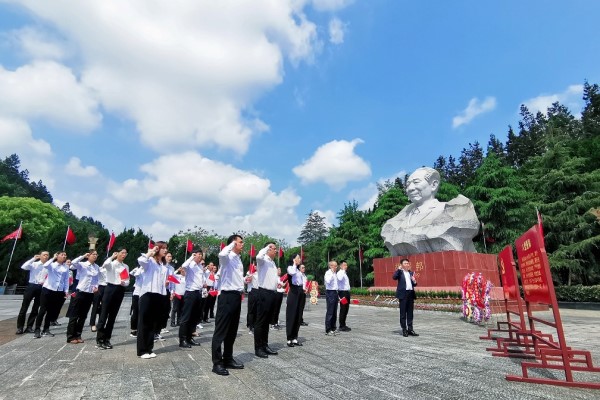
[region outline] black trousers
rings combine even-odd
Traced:
[[[65,293],[61,291],[54,291],[46,288],[42,288],[39,311],[36,318],[35,327],[36,330],[40,329],[43,320],[44,323],[43,328],[44,332],[48,330],[51,322],[57,320],[62,306]]]
[[[341,304],[340,302],[339,321],[339,326],[342,327],[346,327],[346,317],[347,317],[350,305],[350,300],[351,294],[350,296],[350,291],[338,291],[338,295],[340,299],[344,296],[347,300],[347,304]]]
[[[170,292],[171,291],[167,290],[165,295],[161,295],[161,300],[162,308],[163,312],[159,320],[158,328],[156,333],[160,333],[160,330],[167,327],[170,316],[171,309]]]
[[[339,300],[338,296],[338,292],[335,290],[326,290],[326,307],[325,326],[326,332],[335,331],[337,327],[336,325],[337,321],[337,309]]]
[[[121,285],[107,284],[102,300],[102,309],[97,327],[97,341],[102,342],[111,339],[115,321],[121,305],[124,295],[125,287]]]
[[[174,296],[172,301],[171,314],[171,324],[175,324],[180,325],[181,322],[183,306],[184,303],[183,299],[183,295],[180,300],[178,297]]]
[[[303,314],[306,302],[307,294],[303,292],[303,293],[300,297],[300,304],[301,302],[300,311],[300,323],[304,322],[303,318]]]
[[[137,342],[137,355],[140,356],[144,354],[152,353],[154,344],[154,336],[162,318],[164,315],[164,295],[157,293],[148,292],[140,296],[139,302]]]
[[[179,338],[182,339],[190,340],[196,328],[199,310],[199,306],[201,297],[201,293],[197,290],[193,291],[186,291],[186,292],[183,298],[183,308],[180,327],[179,328]]]
[[[78,291],[75,297],[71,299],[71,304],[73,305],[67,328],[67,342],[81,337],[87,315],[93,302],[94,294]]]
[[[300,298],[305,296],[302,286],[290,285],[287,297],[286,316],[286,330],[287,340],[297,339],[299,331],[301,319],[301,313],[303,305]]]
[[[256,311],[258,292],[258,288],[253,288],[248,294],[248,298],[247,321],[247,327],[254,330],[256,319],[257,309]]]
[[[97,317],[101,312],[101,306],[102,300],[106,286],[104,285],[100,285],[98,286],[98,290],[94,295],[94,296],[90,318],[90,326],[95,326]]]
[[[256,319],[254,325],[254,340],[255,350],[261,349],[268,345],[269,325],[272,320],[273,311],[276,306],[278,292],[262,288],[258,288],[256,298]],[[251,292],[252,294],[255,290],[254,288]]]
[[[400,319],[400,325],[403,330],[413,330],[413,314],[415,295],[414,291],[407,290],[406,294],[403,299],[399,299]]]
[[[241,309],[241,292],[237,291],[221,291],[218,300],[214,331],[212,341],[212,360],[214,364],[225,362],[233,359],[233,347],[237,334]],[[220,348],[223,344],[223,349]]]
[[[40,301],[42,289],[42,285],[29,283],[25,291],[23,298],[22,304],[18,315],[17,324],[17,329],[23,329],[24,327],[26,315],[27,311],[32,300],[33,300],[33,305],[28,319],[27,320],[27,329],[33,328],[34,323],[36,319],[40,305]]]
[[[271,319],[271,324],[275,325],[278,324],[281,307],[283,301],[284,293],[276,292],[276,298]]]
[[[139,309],[139,300],[140,296],[138,295],[133,295],[132,298],[131,306],[130,311],[130,330],[133,331],[137,331],[138,327]]]
[[[210,293],[208,297],[204,299],[203,318],[201,319],[206,320],[210,319],[208,318],[213,318],[214,320],[214,308],[216,300],[216,296],[211,296]],[[212,287],[207,287],[207,290],[210,291],[214,288]]]

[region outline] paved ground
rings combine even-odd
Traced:
[[[271,347],[280,350],[280,354],[265,360],[254,357],[252,337],[245,330],[245,317],[241,322],[235,349],[235,357],[247,367],[242,370],[232,370],[230,376],[222,377],[211,373],[210,342],[213,324],[209,324],[202,330],[201,347],[185,350],[179,350],[175,333],[166,334],[167,341],[156,344],[157,359],[141,360],[135,356],[135,341],[128,336],[127,322],[129,303],[127,298],[121,309],[112,342],[115,349],[101,351],[94,348],[93,334],[89,331],[84,334],[85,344],[71,345],[65,343],[65,318],[61,318],[62,326],[54,329],[56,338],[33,339],[32,335],[20,336],[0,346],[0,399],[190,399],[194,398],[233,399],[327,399],[390,399],[395,398],[418,399],[599,399],[600,391],[510,382],[505,380],[505,374],[520,374],[519,360],[493,357],[484,350],[491,343],[477,339],[486,329],[461,321],[456,313],[416,312],[415,329],[422,336],[405,338],[398,334],[398,309],[351,305],[348,321],[353,330],[335,337],[325,336],[323,326],[325,308],[324,301],[304,313],[309,326],[300,330],[303,347],[286,348],[284,331],[271,331]],[[562,310],[561,314],[567,335],[567,343],[573,347],[591,350],[596,365],[600,365],[600,311]],[[21,300],[12,296],[0,296],[0,314],[4,320],[1,324],[14,327],[14,320]],[[600,383],[600,374],[585,374],[588,380]],[[546,376],[553,376],[553,372],[541,371]]]

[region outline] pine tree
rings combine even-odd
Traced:
[[[321,215],[314,211],[311,211],[308,215],[307,219],[304,225],[298,238],[298,242],[303,245],[308,245],[317,242],[326,238],[328,233],[328,229],[325,223],[325,217]]]

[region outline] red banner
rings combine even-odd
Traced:
[[[20,226],[18,229],[7,235],[1,240],[0,239],[0,243],[8,240],[15,239],[21,239],[22,235],[22,229]]]
[[[113,247],[115,243],[116,239],[114,232],[111,233],[111,234],[107,248],[107,251],[110,251]]]
[[[516,268],[514,259],[512,246],[508,245],[498,255],[499,258],[501,278],[504,294],[506,300],[516,300],[520,298],[520,296],[516,272]]]

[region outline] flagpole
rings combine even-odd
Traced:
[[[66,247],[67,240],[68,234],[70,227],[70,225],[68,225],[68,228],[66,233],[64,242],[62,251],[64,252]]]
[[[362,267],[362,255],[361,251],[360,240],[358,241],[359,259],[359,266],[360,282],[361,288],[363,288],[363,284]]]
[[[15,250],[18,239],[21,236],[22,232],[22,221],[21,221],[19,226],[18,233],[15,238],[15,239],[11,253],[9,258],[9,262],[7,268],[4,279],[3,280],[2,286],[6,286],[6,280],[7,276],[12,260],[13,255]]]
[[[485,253],[487,253],[486,237],[485,232],[485,226],[483,222],[481,222],[482,230],[483,239],[484,249]]]

